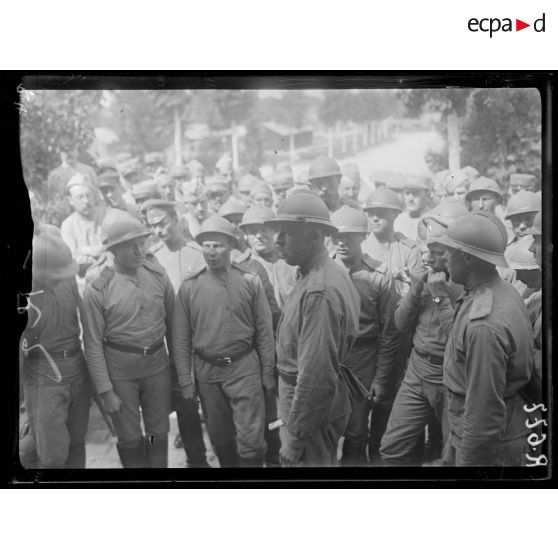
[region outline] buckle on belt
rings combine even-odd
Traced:
[[[231,366],[232,365],[232,361],[230,357],[225,357],[221,360],[225,361],[225,365],[227,366]]]
[[[145,347],[143,350],[143,356],[145,357],[149,355],[150,353],[149,354],[150,349],[149,347]]]
[[[64,359],[68,359],[70,355],[69,354],[69,350],[65,349],[63,351],[63,357]]]

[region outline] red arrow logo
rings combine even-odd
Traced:
[[[516,19],[516,31],[519,31],[528,27],[530,27],[530,24],[523,22],[522,20]]]

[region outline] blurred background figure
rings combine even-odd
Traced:
[[[339,166],[335,160],[331,158],[323,156],[319,156],[310,166],[308,173],[308,181],[313,192],[319,196],[331,212],[338,210],[342,205],[338,192],[342,175]]]
[[[394,230],[413,240],[417,240],[418,236],[417,229],[420,218],[427,212],[429,208],[431,188],[426,179],[407,180],[404,189],[404,196],[405,210],[398,215],[394,222]]]
[[[345,203],[351,203],[359,206],[359,185],[350,178],[346,176],[342,176],[338,190],[340,199]]]
[[[223,177],[216,175],[206,177],[205,182],[205,193],[208,203],[208,210],[210,215],[217,214],[224,203],[229,199],[231,192],[228,182]]]
[[[232,157],[228,153],[224,153],[217,162],[215,166],[216,174],[224,180],[228,187],[229,191],[231,194],[233,190],[234,176],[234,171],[232,163]]]
[[[275,197],[274,202],[274,207],[277,208],[285,201],[286,197],[287,191],[294,186],[294,180],[292,170],[289,168],[285,170],[280,170],[276,169],[272,175],[270,180],[272,185]]]
[[[169,201],[176,201],[176,183],[174,179],[170,175],[166,174],[162,174],[157,177],[156,182],[157,189],[161,198],[161,199]]]
[[[101,192],[104,201],[107,207],[124,210],[137,217],[137,208],[133,196],[122,187],[118,171],[113,167],[105,167],[100,170],[98,177],[98,186]]]
[[[240,179],[239,177],[238,184],[236,190],[236,198],[248,208],[252,205],[251,194],[252,187],[260,183],[260,179],[253,175],[249,173],[245,173]]]
[[[259,180],[258,183],[254,184],[251,189],[250,194],[251,205],[257,205],[266,207],[271,208],[273,205],[273,191],[271,186],[267,183],[262,180]]]
[[[157,152],[150,152],[145,155],[144,160],[144,169],[147,175],[153,178],[159,175],[160,173],[165,171],[165,157],[163,153]]]
[[[514,173],[510,175],[509,181],[509,185],[510,193],[512,196],[523,190],[535,193],[540,190],[540,185],[541,184],[537,183],[535,175],[532,174]]]
[[[199,232],[200,227],[202,223],[208,216],[208,208],[207,199],[201,187],[192,184],[192,183],[188,183],[183,186],[182,202],[187,210],[184,216],[191,235],[195,238]]]
[[[76,174],[80,174],[88,178],[92,185],[96,185],[96,173],[92,167],[79,161],[79,149],[74,145],[67,141],[63,141],[59,143],[58,151],[60,158],[60,165],[48,174],[47,182],[48,186],[51,191],[58,190],[63,190],[72,176]]]

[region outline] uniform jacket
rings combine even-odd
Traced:
[[[46,286],[42,293],[30,295],[30,301],[40,312],[31,307],[28,313],[28,324],[22,335],[22,344],[25,340],[27,348],[40,345],[46,350],[54,361],[62,378],[60,379],[45,356],[41,348],[35,347],[29,351],[29,356],[23,358],[23,370],[25,379],[40,383],[49,383],[49,378],[57,383],[64,383],[79,373],[83,373],[85,365],[80,343],[80,326],[78,316],[78,309],[81,303],[75,278],[70,278],[59,282],[50,288]],[[65,350],[74,353],[67,358],[59,355]]]
[[[288,443],[304,447],[306,441],[318,428],[345,413],[348,401],[338,395],[346,389],[339,375],[340,364],[344,362],[359,332],[360,297],[346,270],[332,260],[325,249],[300,271],[300,275],[288,301],[279,325],[276,348],[278,369],[284,374],[296,376],[296,387],[288,415],[285,419]]]
[[[370,233],[366,240],[362,243],[362,250],[374,259],[383,262],[387,267],[390,273],[393,275],[403,268],[408,268],[409,272],[417,272],[423,269],[421,258],[421,253],[416,244],[412,239],[406,237],[400,233],[394,232],[392,241],[384,243],[378,241],[374,234]],[[395,286],[397,293],[402,297],[409,289],[409,285],[401,281],[397,280]]]
[[[351,279],[360,297],[359,331],[356,342],[360,346],[365,345],[369,348],[368,355],[373,357],[377,356],[374,380],[378,384],[386,386],[393,382],[393,368],[399,344],[399,332],[395,326],[394,319],[394,310],[398,297],[386,266],[364,253],[362,260],[348,271]],[[365,355],[360,349],[357,353],[353,348],[347,357],[345,364],[360,377],[358,369],[363,366],[370,367],[370,360],[361,358]],[[335,258],[338,263],[343,263]]]
[[[461,462],[457,466],[487,466],[499,463],[497,454],[499,443],[526,435],[525,414],[522,410],[523,400],[519,393],[529,381],[533,372],[533,332],[524,303],[515,289],[497,276],[486,284],[470,290],[457,302],[454,322],[445,353],[444,368],[444,383],[450,392],[448,407],[449,426],[461,445]]]
[[[174,304],[174,289],[166,272],[155,260],[153,256],[148,255],[144,264],[134,276],[121,273],[110,267],[105,268],[97,278],[92,281],[85,291],[83,301],[84,312],[82,318],[84,330],[85,354],[90,373],[99,394],[112,390],[111,378],[124,379],[137,379],[166,371],[169,365],[167,352],[164,348],[147,355],[122,352],[106,345],[105,340],[128,347],[141,348],[150,347],[171,336]]]
[[[229,269],[221,273],[216,273],[205,267],[185,278],[179,289],[176,301],[173,338],[176,369],[180,387],[186,387],[192,383],[191,357],[194,356],[195,376],[199,381],[218,382],[231,377],[259,373],[272,377],[274,372],[274,341],[271,314],[260,279],[235,263]],[[247,364],[244,359],[229,367],[224,368],[211,365],[194,355],[195,349],[212,358],[234,357],[254,346],[257,355]]]

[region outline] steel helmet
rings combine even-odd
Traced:
[[[541,199],[533,192],[521,190],[511,197],[508,202],[506,209],[506,220],[513,216],[528,213],[534,213],[540,211],[541,207]]]
[[[339,233],[357,233],[368,234],[368,221],[364,212],[345,205],[344,205],[339,209],[331,214],[331,220],[337,228]]]
[[[418,230],[419,239],[428,243],[435,242],[437,237],[443,234],[449,225],[458,218],[468,214],[468,210],[459,200],[447,200],[432,209],[419,221]]]
[[[477,192],[490,192],[496,194],[501,204],[503,197],[501,189],[497,183],[493,180],[489,178],[485,177],[480,177],[472,182],[467,193],[465,197],[466,201],[469,201],[472,193]]]
[[[102,228],[105,238],[103,242],[107,250],[124,242],[138,238],[150,236],[151,233],[146,229],[142,223],[127,212],[117,209],[112,209],[107,212],[102,225]]]
[[[447,227],[446,234],[437,238],[436,242],[467,253],[494,265],[505,268],[509,267],[504,255],[508,240],[507,230],[500,219],[488,211],[475,211],[457,219]]]
[[[250,225],[262,225],[271,220],[275,218],[275,213],[269,208],[265,206],[259,205],[255,205],[247,210],[244,214],[241,222],[239,226],[241,228]]]
[[[251,198],[260,193],[266,193],[273,197],[273,190],[270,184],[264,181],[259,181],[251,186],[250,194]]]
[[[234,227],[227,219],[217,215],[213,215],[207,219],[201,224],[199,233],[195,237],[196,242],[202,244],[208,235],[217,233],[225,236],[232,242],[235,247],[237,246],[237,240]]]
[[[337,231],[337,229],[330,219],[329,210],[323,201],[316,194],[303,192],[288,196],[284,203],[279,207],[277,217],[267,220],[266,223],[273,224],[289,222],[300,223],[311,225],[317,225],[324,228],[329,235]]]
[[[507,248],[505,256],[510,268],[517,270],[533,270],[540,269],[535,259],[534,254],[529,250],[533,241],[531,237],[524,236]]]
[[[149,198],[156,198],[160,197],[157,187],[157,181],[154,179],[150,179],[137,183],[132,186],[131,193],[136,201],[143,200]]]
[[[230,199],[226,202],[225,202],[218,212],[218,215],[225,218],[236,214],[243,215],[246,211],[246,206],[238,200]]]
[[[308,176],[308,180],[316,179],[334,176],[338,176],[341,177],[341,171],[339,166],[333,158],[326,157],[322,155],[315,159],[309,167]]]
[[[539,211],[535,217],[531,228],[527,229],[526,234],[529,234],[533,236],[541,236],[542,234],[542,211]]]
[[[34,278],[42,282],[44,280],[59,280],[75,276],[78,272],[78,264],[73,258],[70,249],[60,236],[46,232],[41,232],[33,241],[32,270]]]
[[[376,208],[389,209],[395,210],[401,212],[403,208],[402,204],[397,194],[393,191],[385,187],[379,187],[371,194],[366,201],[364,210],[367,210]]]

